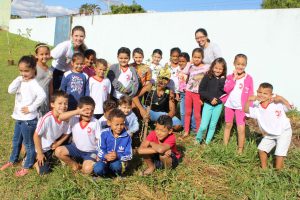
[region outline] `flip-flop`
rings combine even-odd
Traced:
[[[22,168],[22,169],[16,172],[15,175],[18,177],[22,177],[28,174],[29,173],[29,169]]]
[[[13,163],[11,162],[7,162],[7,163],[3,165],[0,169],[0,171],[4,171],[4,170],[13,166]]]

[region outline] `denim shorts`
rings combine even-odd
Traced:
[[[86,160],[89,160],[96,161],[97,153],[97,151],[89,152],[85,152],[78,149],[74,143],[71,143],[71,144],[64,146],[68,149],[70,157],[74,158],[77,162],[82,162]]]

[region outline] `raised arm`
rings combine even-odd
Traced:
[[[11,94],[15,94],[20,86],[22,81],[22,76],[18,76],[17,78],[13,80],[13,82],[9,85],[8,89],[8,93]]]
[[[292,107],[288,101],[289,100],[287,100],[283,97],[279,95],[276,95],[273,99],[274,103],[281,103],[285,105],[288,109],[292,109]]]

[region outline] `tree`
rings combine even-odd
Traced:
[[[285,8],[300,8],[300,0],[263,0],[263,4],[262,2],[261,7],[264,9],[268,9]]]
[[[100,14],[101,9],[99,5],[95,4],[89,4],[88,3],[81,5],[81,7],[79,9],[79,14],[82,15],[82,14],[87,15],[93,15],[97,13],[98,14]]]
[[[111,10],[111,14],[121,14],[138,13],[144,13],[146,12],[142,6],[138,4],[134,1],[133,1],[132,5],[123,5],[125,4],[117,5],[112,5],[110,6]]]

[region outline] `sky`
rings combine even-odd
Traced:
[[[49,16],[55,16],[68,15],[73,13],[77,13],[80,6],[85,3],[98,4],[103,12],[107,11],[108,7],[107,8],[108,3],[113,4],[131,4],[133,0],[14,0],[12,4],[12,14],[16,14],[25,17],[32,17],[44,15]],[[167,12],[186,11],[221,10],[226,10],[249,9],[259,9],[262,2],[262,0],[136,0],[136,3],[141,5],[143,8],[149,12]]]

